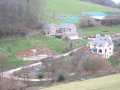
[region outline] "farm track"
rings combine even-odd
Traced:
[[[22,70],[24,68],[36,67],[37,66],[42,67],[42,62],[37,62],[39,63],[30,64],[32,65],[27,65],[23,67],[16,68],[16,69],[9,70],[1,73],[0,75],[4,75],[2,76],[6,78],[11,78],[17,80],[23,81],[24,79],[25,78],[21,78],[14,76],[14,72],[16,72]],[[56,58],[57,58],[69,56],[71,53],[76,52],[76,51],[81,49],[82,48],[86,46],[82,46],[80,47],[70,51],[68,53],[52,56]],[[33,82],[42,81],[48,81],[52,79],[40,79],[42,80],[38,79],[26,79],[26,81],[35,81]],[[46,59],[48,58],[47,56]],[[45,58],[44,57],[44,59],[45,59]],[[42,60],[42,59],[41,58],[41,60]]]

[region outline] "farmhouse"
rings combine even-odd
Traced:
[[[76,32],[76,26],[74,24],[68,23],[64,23],[59,25],[58,25],[56,33],[56,35],[61,36],[62,36],[67,32],[68,33],[75,34]]]
[[[110,36],[104,35],[96,35],[96,38],[91,41],[88,43],[88,47],[89,47],[91,52],[94,53],[100,54],[101,55],[105,58],[109,58],[112,54],[113,56],[113,48],[114,48],[112,40]]]
[[[52,23],[46,23],[48,24],[44,24],[42,28],[44,32],[44,33],[46,36],[55,35],[56,33],[56,26]]]
[[[75,42],[79,40],[80,40],[80,39],[77,32],[76,27],[74,24],[68,23],[64,23],[59,25],[58,25],[56,33],[57,36],[61,36],[63,38],[68,40],[69,41],[75,41]]]

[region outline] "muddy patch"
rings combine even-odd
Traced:
[[[16,53],[16,56],[19,58],[23,59],[25,61],[40,60],[46,58],[47,58],[48,54],[52,53],[51,52],[51,51],[52,50],[47,47],[41,47],[43,48],[39,47],[37,48],[29,49],[22,51]]]

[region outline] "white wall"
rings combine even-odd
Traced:
[[[97,50],[96,54],[97,53],[101,55],[106,58],[109,58],[112,54],[113,56],[113,47],[115,46],[111,45],[109,46],[107,43],[104,47],[100,47],[94,46],[90,43],[89,44],[90,49],[96,48]],[[99,50],[103,50],[102,51],[100,54]],[[110,50],[110,48],[111,48],[111,49]]]

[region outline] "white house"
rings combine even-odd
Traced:
[[[56,26],[52,23],[46,23],[48,24],[44,24],[42,28],[45,34],[45,35],[49,36],[52,35],[56,35]]]
[[[96,38],[90,41],[89,40],[88,47],[89,47],[91,52],[94,53],[100,54],[101,55],[106,58],[109,58],[112,54],[113,56],[113,51],[114,47],[111,37],[107,35],[96,35]]]

